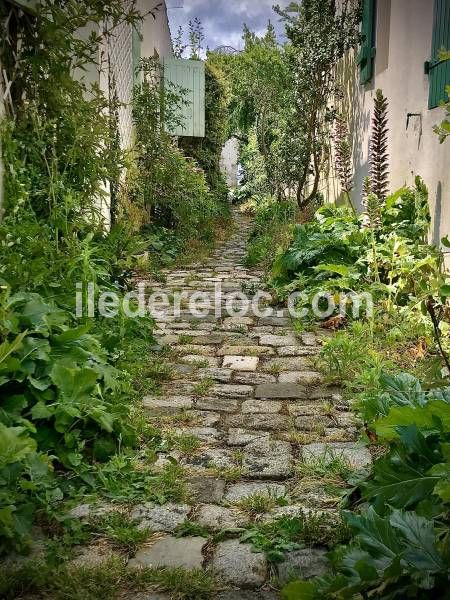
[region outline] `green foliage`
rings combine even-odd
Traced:
[[[293,583],[284,590],[283,597],[289,600],[308,598],[349,598],[357,595],[382,598],[411,597],[421,598],[445,597],[449,582],[448,572],[450,527],[449,514],[450,492],[450,467],[449,462],[450,422],[449,417],[450,389],[423,390],[418,380],[406,373],[394,377],[382,376],[382,390],[372,404],[371,413],[374,422],[369,426],[380,442],[387,444],[387,452],[375,461],[372,473],[359,481],[354,496],[361,495],[361,512],[344,511],[344,518],[353,533],[352,543],[348,547],[337,548],[333,555],[334,576],[320,578],[308,583]]]
[[[419,301],[426,294],[429,279],[436,277],[440,270],[441,258],[437,251],[424,242],[429,226],[428,191],[422,180],[417,177],[415,189],[403,188],[388,198],[379,209],[379,224],[375,227],[366,227],[364,217],[359,219],[348,209],[327,205],[317,211],[314,221],[295,227],[290,247],[275,260],[272,270],[272,285],[281,297],[292,291],[300,289],[305,294],[307,306],[316,292],[327,292],[336,296],[341,292],[345,293],[370,291],[375,299],[403,307],[415,298]]]
[[[67,564],[49,565],[42,562],[32,562],[23,566],[6,568],[2,574],[0,585],[0,595],[7,600],[12,600],[23,595],[31,595],[36,598],[59,600],[117,600],[127,594],[149,593],[153,590],[159,592],[166,593],[175,600],[210,600],[219,591],[219,586],[211,572],[202,569],[190,571],[182,569],[129,569],[121,558],[111,558],[95,566],[74,567]]]
[[[214,55],[210,55],[205,64],[205,130],[206,134],[204,138],[192,138],[184,137],[180,139],[180,147],[186,155],[193,158],[204,171],[208,185],[213,196],[222,203],[227,202],[228,190],[227,185],[220,168],[220,162],[222,149],[227,139],[228,109],[228,97],[226,81],[219,65],[214,64]]]
[[[450,86],[449,84],[446,89],[449,97],[449,101],[444,103],[443,102],[443,107],[446,111],[446,117],[439,125],[435,126],[434,131],[439,137],[441,144],[445,142],[450,135]],[[450,60],[450,52],[441,52],[439,59],[443,61]]]
[[[286,63],[289,76],[287,87],[288,91],[283,112],[284,125],[281,132],[279,144],[279,153],[283,180],[287,189],[296,191],[297,202],[300,208],[305,208],[317,196],[322,169],[328,153],[330,126],[334,119],[334,109],[330,109],[329,99],[333,96],[335,89],[336,64],[346,51],[357,45],[359,40],[360,2],[345,2],[338,11],[335,0],[304,0],[300,3],[292,3],[285,9],[275,8],[286,24],[286,34],[290,43],[286,47]],[[308,185],[310,179],[313,185]]]
[[[94,526],[94,531],[99,535],[105,538],[111,542],[113,546],[130,554],[135,553],[141,544],[147,541],[151,534],[149,528],[141,528],[127,517],[119,513],[112,513],[98,520]]]
[[[260,197],[256,196],[243,206],[243,210],[254,214],[254,228],[249,239],[246,262],[250,266],[258,264],[268,266],[272,263],[275,256],[279,249],[285,247],[291,236],[290,232],[297,213],[296,206],[292,201],[279,202],[272,196]]]
[[[336,523],[336,518],[322,513],[308,515],[305,514],[295,518],[283,517],[264,523],[256,523],[250,526],[241,537],[241,541],[251,543],[255,551],[265,552],[269,561],[277,563],[284,560],[286,553],[302,548],[306,545],[331,546],[337,543],[344,542],[348,533],[345,527],[340,522]]]
[[[138,172],[131,194],[135,202],[150,212],[151,218],[157,224],[177,229],[185,239],[191,236],[212,236],[212,221],[220,215],[220,208],[215,198],[212,196],[203,172],[177,148],[174,141],[164,130],[168,123],[175,124],[177,117],[177,108],[182,100],[182,91],[173,89],[162,91],[153,82],[161,77],[161,66],[153,58],[142,62],[143,82],[134,88],[133,115],[136,131],[136,149]],[[162,115],[162,107],[164,107],[164,119]]]
[[[181,500],[187,495],[181,470],[176,464],[159,473],[152,469],[156,449],[169,446],[170,441],[146,425],[134,404],[144,393],[155,392],[171,375],[161,356],[152,355],[152,319],[128,319],[121,311],[116,320],[75,318],[75,292],[77,283],[93,283],[96,293],[107,290],[119,293],[131,288],[132,277],[171,263],[192,238],[211,243],[215,218],[223,214],[223,207],[211,193],[205,174],[192,159],[187,159],[166,131],[179,123],[180,105],[184,103],[183,90],[155,85],[161,69],[154,59],[141,61],[142,81],[135,89],[133,110],[137,146],[125,154],[120,148],[117,117],[118,105],[114,78],[109,71],[103,73],[110,86],[108,98],[83,75],[96,64],[100,44],[113,39],[120,24],[137,25],[142,18],[134,0],[125,7],[120,0],[63,3],[47,0],[38,3],[36,19],[17,8],[0,9],[1,23],[7,33],[0,42],[0,58],[11,86],[14,109],[0,125],[7,202],[0,230],[0,424],[6,444],[0,446],[0,543],[2,552],[11,545],[24,550],[35,518],[71,527],[61,514],[61,501],[86,492],[103,495],[115,501],[149,500],[160,502]],[[221,82],[211,78],[213,101],[223,102]],[[197,440],[180,438],[173,443],[192,453]],[[223,134],[223,105],[220,125],[212,136],[217,146]],[[106,232],[104,220],[109,210],[113,226]],[[109,184],[111,207],[105,194]],[[93,32],[80,37],[80,29]]]

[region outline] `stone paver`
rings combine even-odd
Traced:
[[[237,540],[228,540],[218,544],[212,562],[212,568],[223,582],[242,588],[256,588],[260,586],[265,582],[267,575],[267,561],[264,554],[253,552],[251,546],[246,544],[242,544]]]
[[[289,553],[286,557],[285,561],[277,565],[278,576],[282,584],[286,584],[290,581],[296,579],[303,579],[307,580],[317,576],[323,576],[331,571],[331,567],[326,555],[326,551],[322,549],[308,548]]]
[[[288,478],[292,474],[293,466],[293,458],[291,445],[286,442],[263,439],[251,443],[245,447],[243,455],[243,466],[247,470],[250,477],[258,479],[270,479],[275,480]]]
[[[219,504],[224,496],[226,484],[225,480],[207,477],[192,477],[188,483],[189,487],[194,497],[194,501],[197,503],[214,503]]]
[[[256,387],[255,392],[255,398],[270,399],[307,399],[307,393],[305,386],[289,383],[278,383],[276,384],[263,384]]]
[[[280,596],[271,590],[269,578],[278,576],[282,584],[294,576],[308,578],[327,572],[328,565],[323,548],[306,548],[287,554],[285,561],[270,569],[264,554],[254,552],[251,545],[240,543],[236,537],[212,542],[214,533],[246,527],[250,518],[239,506],[240,500],[257,495],[283,498],[281,504],[260,517],[265,522],[281,517],[306,516],[323,512],[338,517],[337,507],[341,499],[318,481],[303,488],[295,469],[296,462],[329,461],[339,456],[355,469],[370,464],[370,452],[356,443],[358,426],[339,388],[326,386],[320,373],[315,370],[316,358],[327,334],[294,333],[287,309],[277,307],[273,315],[262,317],[251,306],[254,293],[260,288],[263,273],[242,266],[251,222],[235,210],[237,228],[231,238],[201,263],[165,272],[165,283],[151,283],[151,290],[163,292],[187,291],[190,299],[197,291],[205,296],[196,306],[205,310],[202,316],[190,314],[186,303],[176,316],[171,306],[158,303],[155,332],[159,346],[168,346],[172,352],[169,356],[174,375],[163,387],[161,395],[144,397],[143,407],[152,424],[165,433],[189,435],[201,442],[192,454],[170,448],[160,453],[155,466],[162,469],[175,460],[184,468],[188,496],[185,504],[166,504],[162,506],[146,503],[130,508],[129,515],[139,524],[166,538],[152,537],[129,562],[129,567],[208,568],[220,576],[221,590],[212,600],[274,600]],[[175,538],[177,528],[188,520],[210,532],[210,537]],[[215,288],[219,283],[223,294],[236,293],[234,301],[229,303],[224,295],[216,305]],[[91,517],[91,508],[80,506],[78,517],[85,520]],[[219,307],[243,311],[238,315],[217,311]],[[148,594],[148,599],[160,600],[157,592]]]
[[[201,506],[196,517],[196,521],[201,525],[215,531],[219,531],[225,529],[233,529],[243,527],[248,523],[249,519],[245,514],[238,510],[213,504],[211,505],[205,505]]]
[[[237,371],[256,371],[258,365],[259,359],[258,357],[246,356],[225,356],[223,362],[223,368],[225,368]]]
[[[157,541],[152,547],[142,549],[137,552],[135,557],[128,562],[128,568],[183,568],[187,570],[201,569],[204,560],[202,552],[208,540],[200,537],[182,538],[167,537]]]
[[[332,443],[328,444],[320,443],[308,444],[302,448],[302,460],[305,462],[314,462],[318,460],[323,461],[327,464],[337,458],[341,459],[354,469],[358,469],[370,465],[372,461],[371,455],[368,449],[355,443]]]
[[[161,506],[147,503],[135,506],[130,515],[131,519],[139,522],[139,528],[147,528],[154,532],[172,532],[186,520],[191,509],[189,505],[182,505],[168,504]]]
[[[276,483],[264,483],[249,482],[245,483],[239,483],[230,486],[225,494],[224,501],[230,503],[235,503],[250,496],[259,495],[263,495],[277,497],[284,497],[287,491],[286,486]]]

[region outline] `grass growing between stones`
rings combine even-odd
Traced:
[[[239,465],[235,465],[237,466],[223,468],[223,467],[211,466],[211,471],[216,477],[221,478],[230,483],[234,483],[245,477],[248,473],[247,469]]]
[[[118,513],[113,513],[103,517],[93,524],[93,528],[95,537],[105,538],[111,543],[113,547],[128,554],[132,554],[136,552],[139,546],[149,539],[151,532],[149,528],[140,528],[128,516]]]
[[[253,523],[240,538],[241,542],[251,543],[255,551],[264,552],[268,560],[275,563],[282,562],[287,553],[306,547],[319,546],[331,547],[336,544],[345,542],[349,538],[348,530],[334,514],[330,515],[322,513],[303,514],[297,517],[282,517],[270,522],[260,523]]]
[[[283,497],[270,494],[259,494],[257,493],[243,498],[236,503],[236,506],[254,518],[269,512],[277,507],[286,506],[289,502]]]
[[[200,537],[209,538],[209,532],[208,528],[201,525],[191,520],[187,520],[177,528],[175,532],[176,537]]]
[[[184,502],[189,498],[184,470],[179,464],[170,464],[160,471],[156,471],[152,468],[144,465],[130,465],[129,461],[119,456],[113,469],[110,464],[105,466],[101,474],[103,486],[101,491],[105,497],[115,502],[154,502],[160,504],[171,502]],[[120,459],[121,463],[117,464]]]
[[[193,435],[185,434],[169,434],[169,439],[172,446],[175,450],[177,450],[186,456],[190,456],[196,454],[202,446],[202,443],[200,439]]]
[[[192,391],[194,395],[198,397],[205,397],[214,385],[214,380],[211,378],[203,378],[198,384],[194,385]]]
[[[88,567],[71,567],[68,563],[56,567],[42,562],[30,562],[21,567],[5,569],[0,580],[0,597],[6,600],[14,600],[21,597],[32,598],[36,600],[114,600],[128,596],[132,598],[134,593],[157,591],[167,593],[171,600],[211,600],[218,590],[218,585],[211,572],[202,570],[188,571],[181,569],[148,569],[130,570],[126,568],[124,561],[119,558],[114,558],[99,565]]]

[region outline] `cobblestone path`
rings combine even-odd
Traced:
[[[228,590],[219,596],[221,600],[273,599],[279,597],[269,584],[274,577],[284,582],[294,573],[309,577],[326,571],[325,550],[320,548],[298,550],[287,555],[287,560],[276,567],[270,565],[264,554],[252,551],[251,545],[239,542],[239,537],[211,542],[215,532],[246,527],[252,519],[269,520],[285,515],[294,516],[310,511],[333,511],[337,499],[328,493],[320,480],[304,481],[298,475],[301,466],[338,457],[356,468],[371,462],[369,453],[355,444],[357,432],[352,417],[337,388],[326,387],[313,366],[322,341],[312,333],[295,335],[286,311],[265,318],[256,318],[251,309],[251,294],[260,284],[260,273],[242,266],[249,229],[248,219],[236,213],[236,233],[203,264],[168,272],[166,282],[159,286],[161,292],[189,291],[189,295],[202,292],[213,298],[216,284],[221,283],[222,293],[247,292],[249,300],[238,299],[233,303],[250,309],[244,317],[218,316],[214,308],[208,309],[205,317],[193,316],[183,305],[179,316],[174,318],[172,307],[167,307],[158,320],[158,344],[171,347],[176,378],[165,387],[163,396],[144,397],[144,408],[151,417],[177,415],[175,433],[200,440],[201,444],[193,453],[172,452],[172,456],[187,470],[193,500],[191,504],[156,506],[147,504],[134,508],[133,517],[162,535],[154,545],[140,549],[128,566],[158,566],[212,569]],[[200,525],[210,535],[177,538],[172,533],[187,519]],[[161,454],[157,464],[163,466],[171,457]]]

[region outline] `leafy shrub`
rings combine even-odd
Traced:
[[[201,235],[206,239],[213,235],[212,227],[214,220],[221,215],[223,208],[211,192],[204,171],[191,159],[187,158],[177,146],[175,141],[166,131],[179,123],[178,110],[183,103],[183,90],[165,86],[164,97],[161,99],[161,91],[155,83],[163,76],[159,62],[153,59],[141,60],[143,82],[135,86],[133,104],[133,118],[136,131],[136,142],[135,149],[137,165],[137,174],[134,181],[134,186],[130,191],[133,201],[148,211],[152,222],[165,227],[175,228],[185,238]],[[164,115],[160,112],[164,105]]]
[[[441,261],[439,252],[424,242],[430,221],[427,201],[428,192],[421,179],[417,177],[415,190],[403,188],[388,198],[381,208],[381,225],[374,228],[366,227],[364,217],[358,218],[347,209],[327,205],[317,211],[313,222],[296,226],[293,233],[293,239],[288,249],[278,255],[272,267],[272,285],[279,296],[283,298],[290,292],[299,289],[311,298],[317,292],[327,291],[333,294],[363,291],[370,291],[375,298],[391,305],[406,306],[412,298],[421,298],[428,290],[427,282],[439,272]]]
[[[295,203],[288,201],[281,202],[271,196],[255,196],[242,206],[241,211],[254,214],[254,228],[249,240],[248,251],[246,259],[247,264],[251,266],[257,264],[270,265],[280,247],[285,248],[290,239],[292,224],[295,219],[297,211]]]
[[[450,439],[450,388],[424,391],[418,380],[406,373],[394,377],[382,376],[382,391],[372,404],[371,413],[375,419],[370,428],[379,441],[388,445],[387,452],[374,462],[372,474],[360,480],[353,496],[360,497],[361,510],[344,512],[344,518],[353,533],[353,540],[349,546],[335,549],[332,558],[336,575],[305,582],[291,583],[282,594],[286,600],[330,598],[348,598],[358,595],[385,599],[409,597],[421,598],[446,597],[449,582],[450,536],[449,506],[450,502],[450,456],[448,451]]]
[[[226,83],[220,67],[209,58],[205,64],[205,138],[194,138],[184,137],[180,139],[180,147],[186,155],[192,157],[204,171],[209,188],[214,197],[221,202],[226,203],[228,195],[228,188],[220,167],[220,163],[223,147],[227,139],[228,107],[228,97]]]

